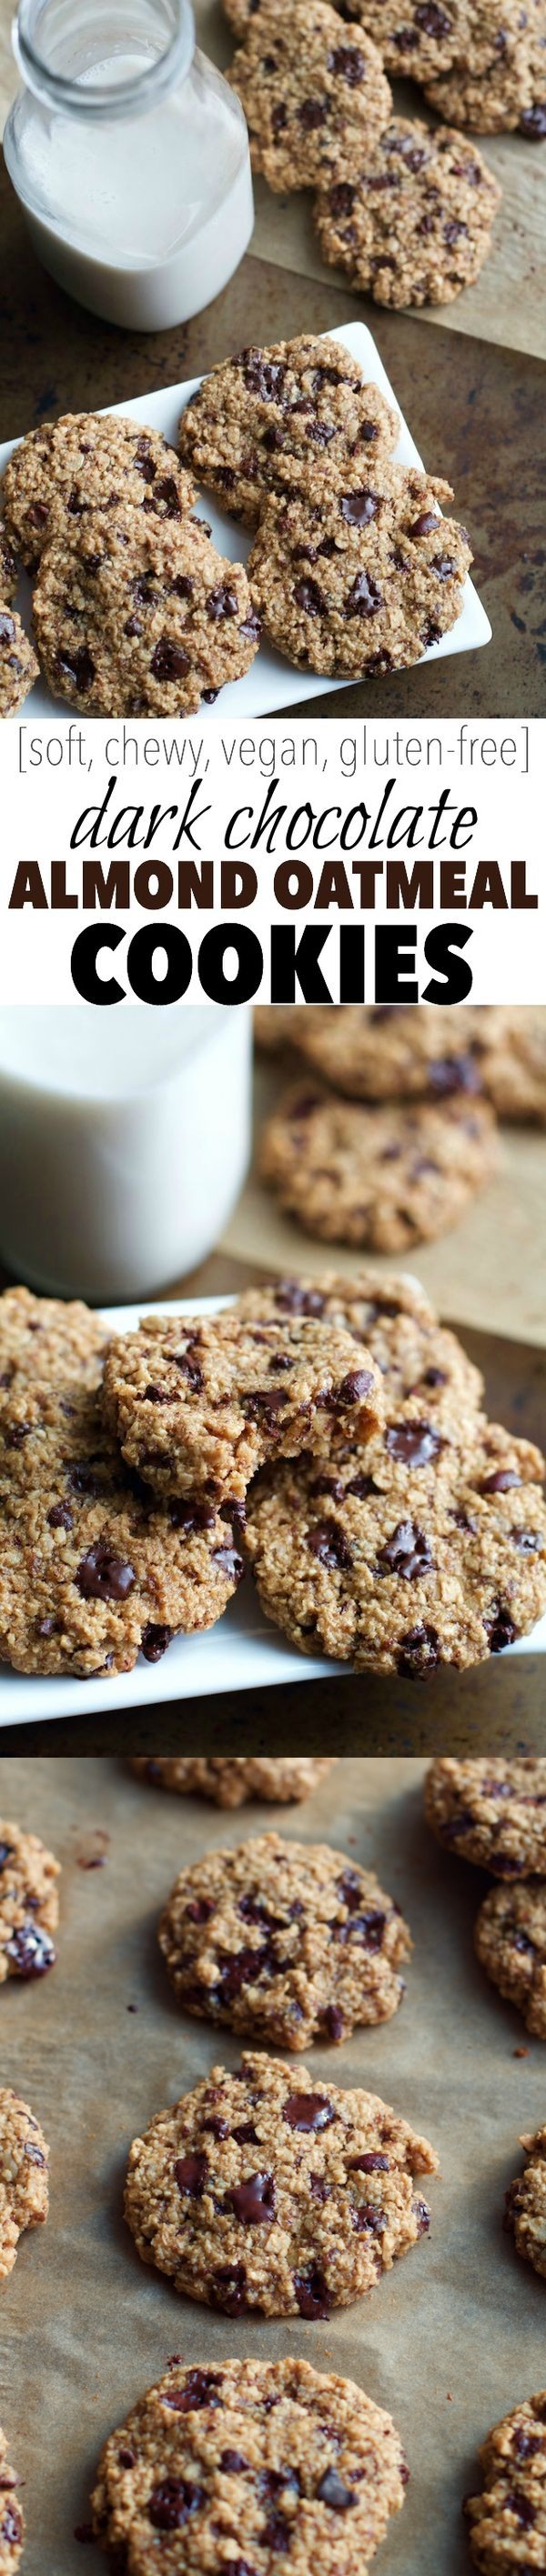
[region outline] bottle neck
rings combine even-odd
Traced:
[[[13,49],[23,84],[50,110],[99,122],[146,113],[184,79],[191,65],[196,40],[191,0],[80,0],[76,8],[73,0],[20,0],[12,34]]]

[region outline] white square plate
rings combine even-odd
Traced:
[[[159,1664],[153,1665],[140,1658],[132,1672],[94,1679],[26,1677],[0,1665],[0,1741],[2,1726],[64,1718],[70,1715],[173,1702],[185,1703],[199,1697],[219,1696],[283,1683],[333,1677],[351,1669],[336,1662],[295,1654],[278,1630],[268,1624],[261,1612],[253,1583],[246,1578],[217,1626],[205,1632],[175,1638]],[[103,1309],[106,1325],[117,1332],[135,1330],[142,1314],[179,1315],[216,1313],[234,1301],[225,1297],[162,1301]],[[546,1614],[533,1630],[504,1654],[546,1652]]]
[[[281,708],[289,709],[312,696],[326,695],[348,683],[316,677],[310,672],[297,671],[264,642],[247,676],[223,689],[221,696],[221,718],[257,718]],[[202,380],[198,378],[111,407],[123,416],[132,417],[161,432],[176,447],[180,413]],[[491,641],[491,625],[472,582],[467,578],[464,586],[462,611],[454,627],[422,656],[424,663],[478,648]],[[366,325],[356,322],[324,336],[339,340],[355,357],[367,381],[375,383],[394,407],[399,408],[372,335]],[[215,546],[232,560],[247,560],[253,539],[222,512],[208,493],[204,502]],[[71,712],[66,702],[54,700],[41,679],[24,704],[24,719],[69,721]],[[396,455],[399,462],[420,467],[423,463],[402,415]],[[23,575],[17,600],[25,625],[29,626],[31,606],[30,583]],[[16,440],[0,446],[0,474],[4,471]],[[428,459],[428,471],[443,471],[444,458]],[[201,707],[199,724],[217,711]]]

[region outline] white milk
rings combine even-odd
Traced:
[[[59,283],[81,302],[122,327],[157,331],[188,319],[218,295],[241,260],[253,230],[253,202],[247,129],[240,105],[217,70],[198,51],[167,93],[143,110],[120,114],[115,92],[124,86],[143,94],[153,65],[143,32],[141,48],[120,46],[76,70],[81,108],[57,109],[58,76],[47,69],[52,101],[24,92],[12,108],[4,138],[5,159],[40,257]]]
[[[0,1010],[0,1252],[14,1274],[35,1287],[103,1302],[155,1294],[198,1264],[215,1246],[242,1186],[249,1158],[251,1017],[249,1011],[186,1006],[159,1013],[138,1004],[96,1012],[81,1006],[22,1006]]]

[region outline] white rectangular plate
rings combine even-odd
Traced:
[[[352,1669],[332,1661],[297,1654],[262,1615],[252,1581],[246,1579],[216,1626],[207,1632],[175,1638],[159,1664],[151,1665],[141,1657],[132,1672],[94,1679],[26,1677],[0,1665],[0,1739],[2,1726],[63,1718],[71,1715],[174,1702],[183,1704],[199,1697],[221,1696],[252,1688],[336,1676]],[[104,1310],[105,1324],[117,1333],[136,1329],[141,1314],[179,1315],[216,1313],[234,1301],[225,1296],[190,1300],[154,1301],[137,1306],[120,1306]],[[546,1653],[546,1614],[531,1633],[504,1653]]]
[[[264,642],[247,676],[223,689],[219,703],[222,720],[238,716],[247,719],[294,707],[313,696],[324,695],[348,683],[316,677],[310,672],[297,671]],[[111,407],[123,416],[132,417],[161,432],[176,447],[180,413],[202,380],[198,378]],[[473,650],[492,640],[489,620],[472,582],[467,578],[464,586],[462,611],[454,627],[435,645],[428,648],[421,659],[428,663],[451,654]],[[375,383],[395,409],[399,407],[370,330],[362,323],[353,323],[323,337],[337,339],[354,355],[366,380]],[[206,513],[217,549],[232,560],[247,560],[253,539],[218,509],[211,495],[206,494]],[[54,700],[41,680],[25,701],[24,719],[69,721],[71,712],[67,702]],[[400,414],[400,434],[395,456],[401,464],[421,466],[422,461],[405,421]],[[29,625],[31,604],[30,583],[22,576],[18,601],[25,626]],[[16,440],[0,446],[0,474],[4,471]],[[443,471],[444,458],[427,459],[428,471]],[[199,723],[218,711],[201,707]]]

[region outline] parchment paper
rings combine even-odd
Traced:
[[[343,1760],[311,1801],[289,1811],[248,1807],[227,1819],[213,1807],[143,1787],[113,1759],[3,1759],[0,1764],[1,1813],[41,1830],[63,1864],[58,1965],[41,1984],[2,1988],[2,2081],[19,2087],[39,2117],[53,2150],[48,2228],[22,2240],[14,2273],[2,2292],[1,2418],[23,2489],[28,2528],[24,2576],[76,2576],[104,2562],[72,2537],[88,2513],[88,2492],[102,2440],[176,2350],[188,2363],[218,2360],[233,2351],[275,2358],[292,2351],[355,2378],[396,2416],[412,2467],[407,2501],[376,2562],[388,2576],[465,2576],[468,2561],[460,2498],[475,2482],[475,2449],[491,2423],[544,2382],[546,2286],[516,2256],[501,2227],[504,2189],[519,2167],[518,2132],[545,2117],[541,2047],[488,1985],[472,1955],[472,1924],[485,1883],[479,1872],[440,1853],[421,1816],[421,1760]],[[441,2153],[443,2180],[427,2186],[433,2229],[364,2302],[323,2324],[234,2322],[178,2298],[161,2276],[141,2266],[120,2212],[128,2143],[153,2114],[217,2062],[238,2063],[239,2049],[230,2035],[184,2018],[171,1996],[154,1935],[158,1914],[177,1869],[217,1842],[234,1843],[270,1824],[296,1840],[328,1839],[377,1871],[407,1915],[415,1942],[403,2006],[392,2022],[336,2049],[313,2051],[316,2077],[375,2089],[431,2138]],[[104,1867],[87,1870],[77,1864],[103,1851]]]

